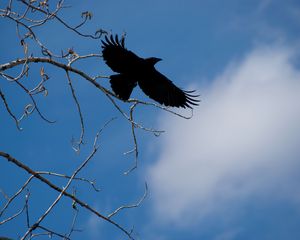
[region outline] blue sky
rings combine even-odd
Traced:
[[[159,137],[137,129],[139,145],[139,168],[126,177],[122,174],[133,164],[133,155],[122,155],[133,147],[130,125],[101,93],[84,80],[75,75],[71,76],[84,115],[86,127],[85,143],[79,156],[71,149],[71,137],[78,138],[80,133],[80,123],[64,73],[48,65],[44,65],[46,73],[52,78],[45,84],[50,94],[46,97],[37,97],[40,107],[47,117],[58,121],[51,126],[34,114],[22,121],[23,132],[18,131],[6,112],[4,106],[0,103],[0,149],[38,170],[46,170],[70,174],[90,152],[96,132],[112,117],[117,117],[103,132],[99,140],[100,150],[80,176],[96,180],[100,193],[93,192],[88,184],[80,183],[73,184],[79,197],[85,200],[92,206],[107,214],[121,205],[135,203],[143,194],[145,181],[149,187],[149,195],[140,208],[122,211],[114,220],[129,228],[134,227],[137,237],[141,239],[175,240],[180,239],[228,240],[253,239],[300,239],[300,193],[299,189],[300,145],[300,66],[299,62],[300,38],[300,3],[295,0],[228,1],[133,1],[68,1],[72,8],[65,9],[61,15],[68,21],[78,23],[81,11],[91,10],[94,18],[84,27],[83,31],[92,32],[99,27],[115,33],[127,32],[126,43],[127,47],[143,57],[155,56],[163,59],[156,67],[179,86],[189,89],[197,89],[202,101],[191,120],[185,120],[168,113],[149,107],[138,107],[135,118],[145,126],[167,131]],[[54,22],[38,32],[40,39],[51,48],[59,50],[71,47],[80,54],[100,53],[100,41],[79,38]],[[122,233],[80,208],[77,228],[84,230],[74,234],[73,239],[99,239],[126,238]],[[58,195],[36,181],[30,187],[30,215],[33,222]],[[1,18],[0,26],[7,35],[1,39],[0,54],[1,64],[23,55],[16,39],[14,24]],[[2,159],[0,163],[1,189],[12,195],[29,176]],[[44,222],[62,233],[67,231],[71,223],[73,213],[70,201],[64,199]],[[21,91],[1,79],[1,87],[17,115],[21,115],[24,107],[30,101]],[[109,75],[112,71],[99,59],[92,59],[75,65],[92,76],[99,74]],[[0,235],[16,238],[26,230],[24,217],[0,227]],[[36,83],[40,80],[39,71],[40,65],[30,68],[31,78],[25,79]],[[9,211],[13,213],[23,205],[24,194]],[[148,100],[137,87],[132,97]],[[123,109],[128,112],[130,105],[119,102]],[[51,177],[60,186],[65,185],[63,181]],[[109,88],[106,79],[99,81]],[[39,55],[32,46],[31,51]],[[1,206],[4,199],[0,198]]]

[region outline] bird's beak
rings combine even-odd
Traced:
[[[155,63],[153,64],[155,64],[163,59],[159,58],[155,58]]]

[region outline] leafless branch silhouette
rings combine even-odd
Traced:
[[[60,70],[69,87],[65,92],[70,92],[75,110],[78,114],[80,130],[79,138],[72,141],[72,147],[76,153],[81,154],[81,148],[90,146],[86,140],[86,119],[74,80],[80,79],[87,82],[109,100],[111,107],[117,110],[128,125],[131,132],[133,149],[123,154],[134,154],[133,166],[124,172],[127,176],[138,167],[139,147],[136,131],[141,130],[159,136],[164,131],[145,126],[135,120],[135,111],[140,106],[157,108],[183,118],[189,119],[193,116],[184,116],[167,107],[154,103],[131,99],[126,100],[128,109],[124,110],[119,100],[122,100],[106,87],[100,80],[106,80],[110,77],[98,73],[94,76],[78,67],[82,61],[102,59],[102,54],[92,53],[79,54],[71,47],[66,50],[49,47],[44,35],[38,30],[46,28],[46,24],[50,22],[59,26],[85,40],[98,41],[109,32],[99,27],[94,33],[87,33],[82,29],[94,16],[89,10],[81,13],[79,23],[73,24],[65,20],[60,13],[71,7],[66,5],[64,0],[49,1],[45,0],[10,0],[0,4],[0,20],[8,24],[12,24],[16,29],[16,38],[21,45],[17,47],[22,48],[22,53],[5,62],[0,62],[0,98],[6,112],[18,130],[22,131],[23,121],[35,113],[43,121],[50,125],[55,124],[57,120],[48,115],[47,110],[41,107],[42,96],[48,96],[49,92],[47,84],[52,81],[52,70],[46,70],[46,66]],[[79,196],[77,196],[76,191],[71,192],[70,188],[73,182],[78,182],[90,185],[95,192],[99,192],[100,188],[96,185],[96,181],[85,177],[77,176],[84,169],[95,156],[99,148],[98,139],[102,132],[115,117],[111,117],[95,136],[91,151],[73,171],[72,174],[60,173],[48,170],[44,171],[35,170],[32,166],[25,164],[25,160],[11,152],[0,151],[0,161],[11,164],[29,175],[24,182],[19,182],[19,186],[15,189],[13,194],[7,194],[0,185],[1,200],[0,215],[0,227],[20,217],[25,215],[27,229],[24,233],[18,232],[21,240],[30,239],[46,235],[50,237],[55,236],[62,239],[71,239],[74,234],[81,231],[76,225],[79,214],[79,207],[114,226],[130,239],[134,239],[134,231],[127,229],[112,218],[125,209],[137,208],[141,205],[148,194],[148,187],[145,183],[145,191],[141,198],[133,204],[124,204],[107,215],[93,207]],[[46,220],[63,199],[68,199],[72,200],[73,218],[67,233],[62,233],[54,228],[47,225]],[[34,182],[39,182],[57,194],[55,198],[39,216],[32,221],[31,211],[32,207],[30,203],[32,198],[30,189]],[[25,103],[21,102],[15,103],[2,83],[8,83],[25,94],[29,101]],[[35,67],[39,67],[39,80],[34,82],[31,71]],[[54,181],[58,179],[65,180],[63,188]],[[20,208],[16,203],[20,198],[23,203]],[[18,111],[22,105],[23,112]]]

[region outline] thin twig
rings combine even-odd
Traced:
[[[0,88],[0,96],[2,99],[4,103],[6,109],[9,114],[14,120],[16,124],[16,126],[18,130],[22,130],[23,129],[19,126],[19,122],[15,115],[14,115],[10,109],[10,108],[8,104],[4,94],[1,90]]]
[[[9,200],[9,198],[7,194],[1,189],[0,188],[0,192],[6,200]]]
[[[157,104],[152,102],[147,102],[136,99],[128,99],[127,102],[138,103],[144,105],[154,106],[155,107],[161,109],[177,116],[188,120],[189,118],[190,120],[193,116],[193,109],[191,109],[191,114],[188,116],[183,115],[171,110],[169,107],[167,107],[160,105]]]
[[[50,237],[54,236],[57,236],[64,239],[65,240],[71,240],[70,238],[62,234],[58,233],[43,226],[40,226],[39,224],[38,228],[39,228],[47,232],[48,233],[42,234],[45,235],[49,235],[49,237],[52,236]],[[40,234],[33,234],[30,239],[34,238],[35,237],[42,235]]]
[[[57,121],[53,121],[46,118],[39,109],[37,104],[34,98],[28,89],[22,84],[18,81],[16,81],[16,84],[20,86],[27,94],[30,98],[34,106],[33,111],[36,110],[38,114],[41,118],[42,119],[47,122],[52,124],[56,122]]]
[[[71,199],[77,203],[79,205],[84,208],[88,210],[100,218],[110,223],[127,235],[129,239],[135,240],[134,239],[130,232],[129,232],[120,225],[114,221],[113,221],[100,213],[98,211],[91,207],[86,203],[71,194],[55,185],[47,179],[38,174],[33,170],[8,154],[0,151],[0,156],[1,156],[14,164],[22,169],[26,171],[30,174],[34,176],[42,182],[46,184],[51,188],[61,193],[65,196]]]
[[[82,114],[80,105],[76,96],[74,88],[68,71],[66,71],[67,79],[68,79],[68,83],[70,87],[72,95],[73,98],[76,105],[80,120],[81,130],[81,132],[79,140],[76,144],[76,146],[73,146],[73,149],[77,152],[81,151],[80,150],[80,148],[83,143],[84,134],[85,130],[84,122],[83,118],[83,114]]]
[[[51,64],[65,70],[65,71],[69,71],[75,73],[79,75],[88,81],[103,92],[109,99],[117,109],[126,119],[130,121],[130,117],[117,105],[113,98],[118,98],[114,93],[105,88],[97,82],[95,78],[91,77],[84,72],[82,71],[67,65],[54,60],[50,58],[36,57],[30,57],[27,59],[18,59],[14,61],[4,64],[0,65],[0,72],[14,67],[24,63],[27,60],[28,63],[46,63]],[[164,110],[182,118],[189,119],[193,116],[192,115],[187,117],[187,116],[182,115],[175,112],[166,107],[153,103],[141,101],[136,99],[130,99],[125,102],[138,103],[144,105],[154,106],[155,107]],[[152,132],[156,135],[158,135],[164,132],[164,131],[146,128],[139,124],[134,122],[134,123],[137,127],[142,129],[146,131]]]
[[[70,61],[68,65],[70,66],[75,62],[79,60],[85,59],[88,58],[96,57],[97,58],[101,58],[102,56],[102,54],[98,54],[92,53],[93,54],[81,55],[74,55],[76,56],[72,59]],[[101,76],[103,77],[101,78],[109,78],[107,77]]]
[[[30,176],[28,179],[16,193],[10,198],[8,198],[8,200],[0,212],[0,218],[4,213],[5,211],[17,196],[19,196],[28,185],[30,182],[34,177],[35,176]]]
[[[138,162],[138,147],[136,135],[135,130],[136,125],[134,123],[133,112],[138,103],[134,103],[130,108],[130,114],[131,130],[134,143],[134,149],[128,152],[127,152],[123,154],[135,153],[135,162],[133,167],[128,170],[124,173],[126,175],[133,171],[133,170],[137,168]]]
[[[23,206],[21,210],[20,210],[16,213],[8,218],[0,222],[0,225],[5,224],[5,223],[10,221],[17,217],[21,214],[23,214],[21,213],[25,210],[25,206]]]
[[[112,218],[113,216],[117,214],[122,210],[126,209],[135,208],[140,206],[147,196],[148,192],[148,187],[146,182],[145,184],[145,191],[142,197],[141,197],[137,203],[130,205],[125,205],[118,208],[110,214],[109,213],[108,218]]]
[[[28,229],[30,227],[30,223],[29,210],[29,205],[28,203],[30,194],[29,190],[27,191],[26,200],[25,208],[26,212],[26,221]]]
[[[84,34],[80,32],[75,28],[77,27],[72,27],[66,23],[66,22],[56,15],[52,16],[59,21],[61,23],[67,28],[73,31],[77,34],[84,37],[88,37],[93,39],[97,39],[101,38],[103,34],[107,33],[106,31],[101,29],[97,31],[96,31],[95,35],[88,34]],[[33,9],[42,13],[46,15],[49,14],[44,10],[43,10],[40,8],[34,6],[28,3],[25,0],[21,0],[22,2],[23,3],[28,6],[28,5]]]
[[[41,217],[31,226],[23,236],[21,239],[21,240],[25,240],[29,234],[39,226],[40,226],[40,224],[52,210],[55,206],[61,199],[68,188],[71,184],[73,180],[76,176],[85,166],[95,154],[97,152],[98,148],[96,145],[96,144],[98,137],[98,133],[95,139],[93,149],[91,153],[85,160],[73,173],[66,185],[59,194],[58,196],[49,207]]]
[[[46,171],[38,171],[35,173],[42,175],[44,174],[45,175],[55,176],[58,177],[70,179],[72,177],[70,176],[69,176],[62,174]],[[89,183],[93,188],[96,192],[97,192],[101,191],[102,190],[96,187],[96,183],[95,180],[92,180],[92,181],[85,178],[79,177],[75,177],[72,179],[77,180]]]
[[[27,194],[25,198],[25,203],[23,207],[23,208],[13,215],[4,220],[0,222],[0,225],[5,224],[5,223],[10,221],[22,214],[24,210],[28,207],[28,201],[29,195]]]
[[[74,215],[70,229],[69,233],[65,235],[69,238],[70,238],[72,234],[72,233],[76,231],[76,232],[80,232],[83,230],[75,229],[75,225],[79,211],[78,209],[74,209],[75,212]]]

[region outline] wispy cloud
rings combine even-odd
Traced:
[[[261,2],[260,0],[257,10],[260,12],[264,11],[267,7],[271,4],[272,0],[262,0]]]
[[[216,78],[213,85],[202,94],[202,102],[196,111],[192,120],[187,121],[168,116],[162,119],[161,123],[167,131],[162,140],[161,153],[157,162],[149,168],[149,174],[154,212],[159,222],[176,223],[180,225],[188,225],[218,215],[224,216],[228,219],[236,216],[243,204],[250,200],[271,202],[280,199],[289,202],[299,200],[300,191],[295,176],[299,176],[298,170],[300,166],[300,150],[299,146],[300,138],[300,70],[294,67],[293,63],[294,55],[294,49],[277,46],[263,46],[254,50],[242,60],[230,64],[223,74]]]
[[[87,229],[86,233],[87,232],[91,240],[92,239],[100,239],[103,234],[102,235],[103,227],[103,221],[97,217],[93,215],[90,215],[86,224]]]

